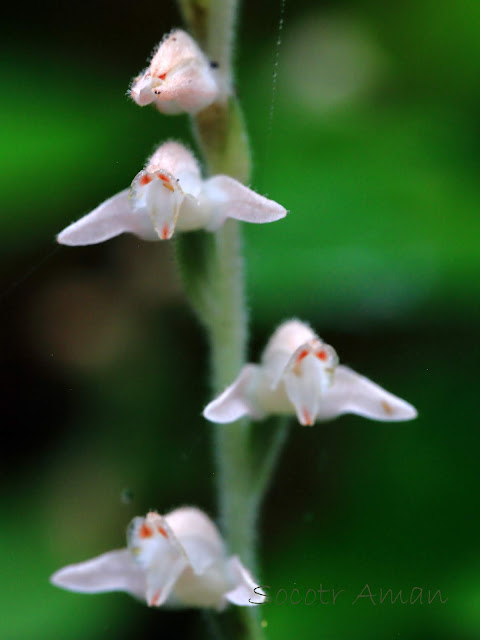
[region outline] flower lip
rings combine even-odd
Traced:
[[[313,425],[319,413],[323,397],[333,383],[334,372],[338,362],[338,357],[333,348],[321,341],[318,337],[314,337],[297,348],[292,355],[279,379],[283,383],[286,394],[295,409],[300,424],[307,426]]]
[[[143,170],[137,174],[131,185],[133,208],[146,211],[159,238],[163,240],[172,238],[180,212],[180,208],[184,198],[184,194],[175,176],[166,169],[157,169],[153,171]]]

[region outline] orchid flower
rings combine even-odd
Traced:
[[[241,606],[256,604],[254,591],[256,584],[237,556],[227,557],[222,540],[217,529],[208,516],[197,508],[183,507],[163,516],[151,511],[146,517],[135,517],[129,527],[127,535],[128,548],[108,552],[82,563],[67,566],[59,570],[50,579],[55,586],[82,593],[96,593],[114,591],[124,591],[152,606],[207,607],[222,610],[229,602]]]
[[[275,332],[267,345],[259,365],[251,364],[244,366],[236,380],[219,396],[206,406],[203,414],[208,420],[218,423],[230,423],[246,415],[258,421],[272,414],[296,415],[301,425],[312,426],[315,421],[327,421],[346,413],[350,413],[381,421],[403,421],[415,418],[418,414],[413,406],[388,392],[370,380],[347,367],[339,364],[335,350],[320,339],[308,325],[298,320],[291,320],[282,324]]]
[[[210,105],[221,96],[221,75],[215,62],[210,62],[192,38],[185,32],[181,30],[175,30],[165,36],[153,55],[149,66],[134,80],[130,90],[131,97],[138,105],[144,106],[153,102],[159,111],[166,114],[191,113],[196,113]]]
[[[134,179],[130,187],[108,199],[91,212],[70,225],[57,236],[58,243],[66,245],[86,245],[99,243],[125,232],[130,232],[145,240],[171,239],[175,229],[186,231],[201,229],[215,231],[229,218],[255,223],[265,223],[275,221],[285,216],[287,211],[280,205],[258,194],[229,176],[219,175],[202,180],[198,164],[192,153],[181,144],[170,141],[161,145]]]

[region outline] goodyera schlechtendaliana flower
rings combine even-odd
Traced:
[[[373,382],[349,368],[339,364],[335,350],[320,339],[307,324],[296,320],[291,320],[282,324],[275,332],[268,343],[259,365],[251,364],[244,366],[238,377],[222,394],[207,405],[203,414],[208,420],[218,423],[230,423],[245,415],[258,420],[272,414],[296,414],[301,425],[310,426],[316,421],[327,421],[346,413],[351,413],[379,421],[400,421],[414,419],[418,414],[413,406],[388,392]]]
[[[84,593],[95,593],[115,591],[124,591],[152,606],[207,607],[222,610],[229,602],[241,606],[256,604],[254,590],[256,586],[250,574],[235,555],[227,558],[222,540],[217,529],[209,517],[197,508],[183,507],[163,516],[151,511],[146,517],[135,517],[129,527],[127,535],[128,548],[108,552],[82,563],[66,566],[55,573],[50,579],[54,585],[73,591]]]
[[[198,163],[190,151],[178,143],[170,141],[161,145],[134,179],[130,188],[122,191],[104,202],[91,212],[70,225],[57,236],[58,242],[65,245],[86,245],[99,243],[125,232],[130,232],[147,241],[170,239],[176,229],[180,231],[202,230],[215,231],[229,218],[255,223],[272,222],[284,217],[287,213],[284,207],[256,193],[228,175],[218,175],[202,181]]]
[[[210,62],[192,38],[185,32],[181,30],[175,30],[165,36],[154,53],[149,66],[134,80],[130,90],[131,97],[138,105],[143,106],[153,103],[159,111],[166,114],[191,113],[196,113],[222,97],[222,75],[215,62]]]

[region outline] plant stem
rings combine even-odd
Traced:
[[[196,268],[202,275],[196,277],[184,272],[186,281],[198,313],[206,327],[210,345],[213,393],[217,394],[235,379],[245,362],[247,338],[247,318],[244,289],[244,276],[240,227],[238,221],[228,220],[221,229],[211,236],[212,240],[203,236],[203,247],[197,251],[190,273]],[[254,570],[255,511],[251,493],[252,472],[249,457],[249,442],[250,424],[243,420],[227,426],[214,426],[218,492],[221,524],[231,551],[239,555],[244,563]],[[240,108],[235,98],[228,94],[193,118],[194,130],[209,172],[227,174],[244,182],[248,180],[250,169],[250,157],[246,133]],[[231,70],[233,30],[236,16],[236,0],[181,0],[180,5],[191,30],[209,57],[217,62],[228,86],[231,86]],[[181,238],[179,251],[187,259],[195,241]]]
[[[233,42],[237,8],[237,0],[178,0],[185,21],[189,26],[201,48],[205,51],[212,61],[216,62],[230,80],[232,73],[232,62]]]
[[[236,378],[245,362],[247,339],[247,317],[244,288],[244,275],[240,227],[238,221],[228,220],[216,234],[198,233],[185,234],[176,241],[177,253],[183,273],[185,286],[193,305],[206,328],[210,346],[212,391],[216,395]],[[251,162],[247,136],[243,118],[238,102],[232,94],[232,48],[237,0],[179,0],[180,6],[191,31],[209,58],[217,63],[222,83],[222,94],[218,101],[193,117],[193,129],[210,174],[227,174],[245,183],[249,179]],[[255,552],[257,509],[268,480],[265,474],[271,473],[276,455],[267,456],[260,485],[255,486],[256,471],[251,450],[251,423],[241,419],[230,425],[213,425],[220,522],[229,550],[238,556],[253,574],[257,575]],[[234,635],[253,640],[262,640],[265,636],[258,617],[258,607],[243,607],[234,614],[244,622]]]
[[[273,427],[273,433],[266,444],[258,457],[258,465],[256,470],[252,492],[256,506],[256,510],[258,510],[271,482],[274,471],[287,438],[289,429],[289,418],[284,416],[275,419],[275,423]]]

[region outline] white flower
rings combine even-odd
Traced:
[[[311,426],[316,420],[326,421],[348,412],[381,421],[400,421],[414,419],[418,414],[413,406],[388,392],[367,378],[345,366],[339,365],[336,352],[316,335],[309,326],[297,320],[291,320],[282,324],[275,332],[268,343],[259,365],[247,364],[234,382],[205,408],[203,415],[212,422],[223,423],[232,422],[245,415],[258,420],[272,414],[296,414],[299,424]]]
[[[164,516],[151,512],[145,517],[134,518],[129,527],[127,535],[128,548],[108,552],[82,563],[66,566],[55,573],[50,580],[56,586],[82,593],[96,593],[112,591],[124,591],[144,601],[150,606],[160,606],[164,604],[174,606],[224,608],[229,602],[241,606],[255,605],[255,582],[236,556],[227,558],[222,540],[213,522],[199,509],[184,506]]]
[[[166,114],[175,114],[183,112],[195,113],[207,107],[221,96],[221,71],[217,69],[215,62],[211,63],[192,38],[185,32],[181,30],[175,30],[165,36],[155,52],[148,68],[141,73],[133,82],[130,92],[132,99],[141,106],[154,103],[158,110]]]
[[[214,232],[229,218],[256,223],[274,222],[286,215],[286,210],[280,205],[256,193],[229,176],[219,175],[202,180],[198,163],[190,151],[180,144],[170,141],[161,145],[149,160],[145,168],[134,179],[130,188],[120,192],[104,202],[91,212],[62,231],[57,237],[59,243],[67,245],[86,245],[99,243],[125,232],[130,232],[145,240],[170,239],[176,229],[183,231],[202,229]]]

